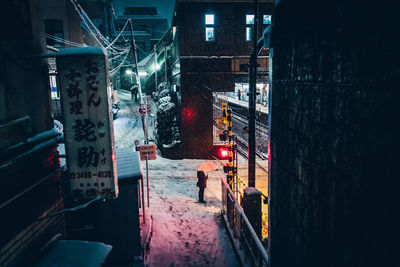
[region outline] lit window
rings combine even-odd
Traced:
[[[271,15],[263,15],[263,24],[271,24]]]
[[[251,28],[252,27],[246,27],[246,41],[251,41],[251,34],[252,36],[251,32],[252,34]]]
[[[212,27],[206,27],[206,32],[205,30],[206,38],[205,36],[206,40],[207,41],[214,41],[214,28]]]
[[[214,15],[212,14],[206,14],[205,17],[205,24],[208,25],[214,25]]]
[[[50,84],[51,94],[52,99],[59,99],[60,97],[59,92],[57,88],[56,76],[54,74],[50,74],[52,75],[49,75],[49,80]]]
[[[246,22],[247,26],[249,24],[254,24],[254,15],[246,15]]]

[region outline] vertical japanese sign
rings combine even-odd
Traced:
[[[108,62],[104,50],[99,47],[87,47],[85,48],[67,48],[57,54],[57,65],[61,86],[61,99],[64,116],[64,130],[66,151],[72,197],[77,200],[86,199],[91,199],[99,195],[105,198],[112,198],[118,196],[118,190],[112,119],[111,102],[111,90],[109,85]]]

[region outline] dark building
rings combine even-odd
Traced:
[[[79,15],[72,4],[69,0],[45,0],[41,2],[41,7],[43,14],[46,46],[49,53],[53,53],[66,47],[70,47],[82,45],[84,41],[89,44],[95,44],[94,38],[80,26],[81,19]],[[61,114],[60,93],[58,88],[56,75],[57,71],[55,58],[48,58],[49,74],[53,112],[53,116],[57,120],[64,122]]]
[[[130,25],[127,25],[127,27],[123,28],[129,18],[131,19],[133,27],[138,62],[151,55],[154,49],[154,45],[157,44],[168,28],[168,22],[166,18],[162,17],[158,14],[157,8],[153,6],[147,7],[129,6],[125,6],[116,2],[114,5],[117,16],[115,20],[115,36],[124,29],[122,34],[124,39],[130,42],[131,38]],[[130,57],[120,70],[121,83],[120,88],[125,89],[130,88],[131,84],[131,78],[124,72],[128,69],[134,69],[133,57]]]
[[[42,6],[44,21],[46,37],[46,44],[50,46],[61,48],[71,46],[61,41],[64,39],[72,42],[81,44],[83,40],[82,39],[82,32],[80,24],[80,18],[74,7],[69,0],[43,0],[41,6]]]
[[[63,203],[57,146],[59,135],[54,129],[53,119],[51,115],[51,108],[47,60],[38,56],[46,54],[45,33],[45,26],[41,1],[22,0],[18,1],[3,1],[0,5],[1,30],[0,39],[0,219],[0,266],[28,266],[27,260],[57,233],[65,233],[64,215],[41,220],[36,220],[46,215],[63,209]]]
[[[153,6],[147,7],[128,6],[117,8],[119,6],[115,4],[117,17],[115,20],[115,25],[116,35],[120,32],[128,19],[132,20],[133,27],[134,31],[135,41],[137,48],[138,61],[140,61],[150,54],[158,42],[168,29],[168,22],[166,18],[162,17],[158,14],[157,8]],[[123,33],[128,40],[130,40],[130,27],[128,26]]]
[[[271,150],[272,154],[270,178],[269,246],[271,266],[306,266],[310,267],[331,266],[395,266],[397,261],[398,233],[398,222],[397,218],[398,202],[397,143],[396,119],[398,114],[397,93],[399,85],[399,33],[397,9],[391,4],[379,5],[371,1],[283,1],[276,6],[276,14],[270,40],[272,68]]]
[[[254,12],[253,1],[185,1],[177,0],[172,29],[160,43],[158,50],[160,71],[160,81],[165,80],[164,69],[165,51],[167,55],[167,61],[169,66],[167,78],[178,95],[180,112],[179,117],[182,140],[182,157],[187,158],[210,158],[215,148],[213,141],[213,92],[233,92],[248,83],[248,73],[247,66],[253,46],[252,35],[254,20]],[[273,13],[273,1],[259,1],[259,12],[258,35],[261,36],[264,28],[270,24]],[[264,71],[257,81],[268,83],[267,69],[268,55],[265,51],[260,55],[258,63]],[[163,43],[167,43],[170,38],[170,45],[165,49]],[[247,95],[245,90],[242,95]]]

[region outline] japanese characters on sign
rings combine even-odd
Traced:
[[[154,160],[158,157],[155,156],[157,155],[156,150],[156,145],[154,144],[150,145],[141,145],[136,146],[136,151],[139,151],[140,153],[140,160],[146,160],[146,156],[148,160]]]
[[[112,198],[118,195],[117,179],[111,110],[111,93],[109,89],[108,63],[104,51],[100,48],[70,48],[63,50],[57,60],[57,64],[61,86],[61,98],[65,120],[64,125],[65,142],[72,198],[77,199],[90,199],[99,195],[105,198]]]

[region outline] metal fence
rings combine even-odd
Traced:
[[[261,242],[257,236],[249,221],[246,216],[242,208],[239,204],[232,191],[229,186],[225,180],[225,178],[221,178],[221,182],[222,202],[222,213],[226,218],[229,230],[233,233],[233,238],[239,241],[240,245],[244,252],[244,261],[250,266],[269,266],[269,259],[267,254]]]

